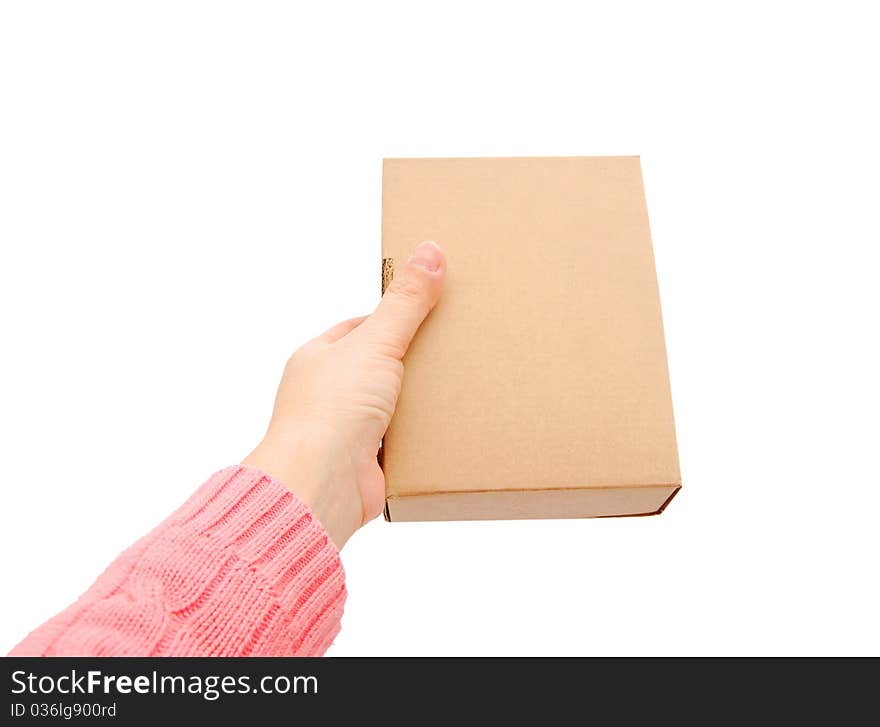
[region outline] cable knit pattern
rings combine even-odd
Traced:
[[[338,632],[346,593],[338,550],[307,506],[281,484],[252,467],[234,466],[216,473],[168,519],[118,557],[78,601],[27,636],[9,655],[82,656],[318,656],[325,652]]]

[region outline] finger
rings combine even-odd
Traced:
[[[395,274],[376,310],[364,323],[359,333],[370,340],[390,346],[399,357],[403,356],[420,325],[439,299],[442,289],[446,271],[445,255],[438,245],[432,241],[421,242],[407,262]]]
[[[316,338],[318,340],[329,343],[335,342],[349,333],[363,323],[367,316],[360,316],[343,321],[333,326]]]

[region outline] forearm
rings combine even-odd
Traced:
[[[216,473],[166,521],[119,556],[77,602],[35,630],[12,651],[12,655],[187,656],[306,656],[323,654],[338,632],[346,593],[338,550],[308,506],[277,481],[251,467],[235,466]]]
[[[217,473],[169,519],[122,554],[77,602],[33,632],[11,652],[16,655],[320,655],[338,632],[346,592],[338,550],[358,527],[381,513],[385,492],[384,475],[377,461],[378,447],[392,417],[403,381],[403,357],[415,333],[440,296],[446,269],[445,257],[435,242],[422,242],[396,272],[373,315],[343,321],[300,347],[287,361],[266,436],[242,464]]]

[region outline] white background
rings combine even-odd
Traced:
[[[337,320],[368,311],[377,301],[382,157],[389,156],[641,154],[661,289],[685,488],[662,517],[617,520],[412,524],[370,523],[343,550],[350,595],[334,655],[545,654],[878,654],[878,646],[878,323],[878,28],[864,3],[729,4],[611,3],[599,10],[582,3],[195,3],[5,2],[0,7],[0,447],[3,651],[78,595],[119,551],[165,516],[213,471],[242,458],[263,433],[283,362],[297,345]]]

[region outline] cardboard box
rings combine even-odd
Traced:
[[[386,479],[386,519],[393,521],[622,516],[660,513],[681,486],[659,297],[638,157],[583,158],[389,159],[384,162],[382,238],[384,283],[393,275],[393,261],[405,260],[419,240],[436,240],[448,254],[448,275],[443,296],[418,333],[406,357],[404,381],[396,413],[384,439],[382,463]]]

